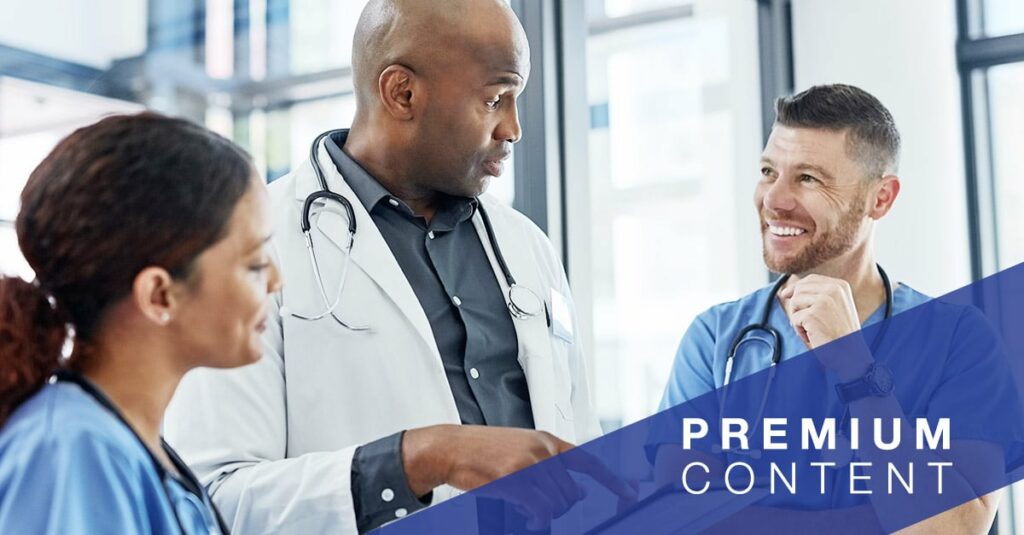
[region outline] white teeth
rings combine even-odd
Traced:
[[[798,236],[806,233],[806,230],[798,228],[792,227],[784,227],[769,225],[768,228],[771,233],[778,236]]]

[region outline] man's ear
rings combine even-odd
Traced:
[[[394,64],[387,67],[381,74],[378,81],[380,97],[383,108],[394,118],[401,121],[409,121],[416,117],[417,105],[423,98],[424,87],[413,70],[403,65]]]
[[[869,215],[873,220],[878,220],[885,216],[891,209],[900,192],[901,188],[900,179],[894,175],[887,175],[882,177],[880,184],[875,186],[875,191],[869,211]]]
[[[168,271],[159,267],[148,267],[137,274],[133,282],[131,299],[142,314],[156,325],[165,326],[172,322],[178,303],[173,291],[174,281]]]

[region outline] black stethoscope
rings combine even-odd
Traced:
[[[768,345],[771,349],[771,361],[766,384],[756,418],[748,436],[753,436],[762,418],[775,375],[776,366],[782,359],[782,338],[780,333],[769,324],[770,315],[780,290],[791,276],[787,274],[778,279],[763,306],[760,322],[751,324],[741,329],[733,340],[726,357],[724,381],[720,398],[720,411],[724,411],[725,401],[731,381],[733,365],[739,348],[748,341],[755,340]],[[878,272],[882,279],[885,292],[885,306],[883,320],[887,320],[892,316],[893,306],[893,291],[889,277],[882,267],[876,264]],[[871,346],[871,351],[874,355],[889,323],[883,323]],[[726,450],[727,453],[745,454],[755,458],[759,457],[760,452],[756,450],[747,451],[733,450]],[[767,341],[759,337],[747,337],[754,332],[761,332],[767,334],[771,341]],[[715,447],[716,453],[722,453],[721,447]]]
[[[284,312],[296,318],[307,321],[314,321],[330,316],[346,329],[354,331],[367,331],[370,327],[351,325],[338,317],[335,312],[340,302],[348,271],[356,230],[356,222],[354,210],[350,201],[343,196],[330,190],[319,157],[320,143],[327,137],[343,131],[339,129],[326,131],[317,136],[310,148],[310,162],[319,182],[321,189],[308,195],[303,204],[300,222],[315,279],[324,307],[323,311],[314,315],[304,315],[289,311]],[[346,256],[338,288],[333,302],[328,298],[315,251],[311,231],[311,213],[314,203],[320,199],[335,201],[344,209],[347,218],[349,239],[345,250]],[[526,287],[518,285],[510,270],[498,245],[491,222],[482,203],[478,199],[477,208],[483,222],[490,245],[508,286],[507,295],[507,307],[512,317],[518,319],[528,319],[539,315],[543,310],[543,302],[534,291]]]
[[[118,419],[129,431],[147,453],[161,482],[164,493],[179,529],[183,535],[188,533],[179,515],[176,503],[171,492],[168,487],[167,478],[173,478],[181,484],[185,489],[201,499],[203,504],[212,515],[221,534],[226,535],[230,533],[226,523],[215,506],[209,499],[201,484],[185,463],[169,445],[161,437],[161,447],[171,461],[181,478],[174,478],[152,452],[119,410],[107,396],[97,387],[78,373],[64,370],[56,372],[55,377],[56,381],[72,383],[78,386],[89,396]]]

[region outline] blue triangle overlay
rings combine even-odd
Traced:
[[[797,531],[844,533],[891,532],[924,520],[954,522],[956,514],[933,518],[961,505],[978,508],[978,498],[1024,478],[1024,270],[1024,263],[874,324],[854,334],[732,383],[723,399],[723,388],[659,413],[497,481],[378,529],[381,535],[438,533],[483,535],[541,533],[561,534],[780,533]],[[836,399],[836,378],[820,363],[864,350],[881,332],[882,337],[872,358],[893,371],[894,395],[855,403],[849,409]],[[744,420],[754,429],[742,452],[735,439],[722,451],[721,417]],[[803,447],[804,422],[817,433],[831,420],[836,426],[834,448]],[[624,501],[607,489],[609,473],[639,490],[639,500]],[[786,425],[775,424],[772,429],[786,433],[766,442],[764,418],[785,419]],[[689,448],[683,448],[683,422],[691,432]],[[927,439],[941,437],[944,421],[949,445]],[[902,433],[898,446],[891,448],[895,426]],[[860,435],[859,449],[849,447],[854,432]],[[857,414],[860,425],[855,432],[850,423]],[[785,444],[785,449],[768,449],[772,442]],[[707,424],[707,433],[701,438],[700,420]],[[578,486],[566,489],[566,475]],[[918,449],[918,430],[926,432]],[[873,432],[876,418],[881,432]]]

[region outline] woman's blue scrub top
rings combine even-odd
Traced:
[[[162,482],[146,449],[124,424],[75,384],[58,382],[46,386],[18,408],[0,431],[0,533],[64,534],[181,534],[173,509],[178,511],[178,517],[187,534],[220,534],[213,512],[204,503],[202,498],[190,492],[170,474]]]

